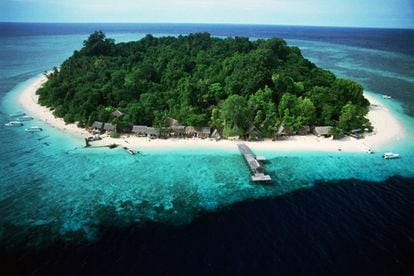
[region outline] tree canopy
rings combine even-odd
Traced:
[[[223,39],[212,37],[207,33],[197,33],[186,36],[156,38],[149,34],[138,41],[116,44],[113,39],[108,39],[103,32],[97,31],[89,36],[80,50],[76,51],[56,70],[49,74],[47,83],[38,90],[40,104],[53,108],[56,116],[63,117],[66,122],[78,122],[82,125],[91,125],[95,120],[115,123],[126,131],[131,124],[152,125],[160,125],[160,118],[172,117],[187,125],[215,127],[229,135],[234,134],[242,134],[252,124],[264,134],[270,136],[283,123],[294,130],[306,125],[328,125],[342,128],[347,131],[370,123],[364,118],[367,112],[368,101],[363,97],[362,85],[350,80],[337,79],[331,72],[319,68],[303,57],[298,47],[289,47],[284,40],[278,38],[262,39],[251,41],[247,38],[236,37]],[[117,109],[127,114],[120,118],[112,116],[110,111]]]

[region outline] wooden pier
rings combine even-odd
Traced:
[[[269,182],[272,180],[270,176],[264,174],[264,168],[263,163],[266,159],[263,157],[256,157],[249,147],[247,145],[243,144],[238,144],[238,147],[243,156],[253,175],[251,177],[252,181],[255,182]]]

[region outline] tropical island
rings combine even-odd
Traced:
[[[128,133],[142,126],[150,126],[162,135],[171,132],[171,124],[181,127],[175,129],[175,133],[190,127],[194,129],[210,128],[224,137],[238,136],[247,139],[262,137],[274,138],[278,135],[290,135],[298,133],[308,133],[316,126],[329,127],[329,133],[335,137],[356,129],[372,131],[372,125],[366,117],[370,103],[363,95],[363,86],[351,80],[339,79],[331,72],[320,68],[302,56],[298,47],[288,47],[284,40],[276,38],[251,41],[245,37],[223,38],[212,37],[207,33],[198,33],[185,36],[158,38],[148,35],[138,41],[116,44],[114,40],[107,38],[103,32],[97,31],[84,41],[83,47],[51,72],[46,74],[47,80],[37,92],[39,103],[53,110],[54,115],[63,119],[68,124],[76,122],[79,127],[91,127],[99,121],[111,126],[111,135],[115,137],[122,133]]]

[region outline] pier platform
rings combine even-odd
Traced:
[[[266,159],[264,157],[260,156],[261,157],[256,157],[249,147],[247,145],[243,144],[238,144],[239,151],[241,152],[244,158],[252,173],[252,174],[251,178],[253,182],[269,182],[272,180],[270,176],[265,174],[264,171],[264,167],[263,163]]]

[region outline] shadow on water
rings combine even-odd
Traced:
[[[44,275],[49,274],[106,274],[126,275],[135,274],[176,274],[183,275],[216,274],[223,275],[256,274],[289,275],[293,274],[314,275],[360,274],[365,275],[388,275],[392,274],[407,275],[414,270],[414,199],[413,178],[392,177],[385,182],[376,183],[354,180],[319,182],[312,188],[300,190],[275,198],[238,203],[215,212],[202,213],[191,224],[175,226],[149,222],[136,225],[127,224],[121,227],[114,223],[107,225],[102,224],[100,238],[94,243],[79,241],[64,242],[57,240],[50,244],[34,248],[25,246],[35,231],[19,244],[11,246],[2,246],[0,250],[2,263],[0,269],[7,273]],[[38,227],[37,231],[48,231]]]

